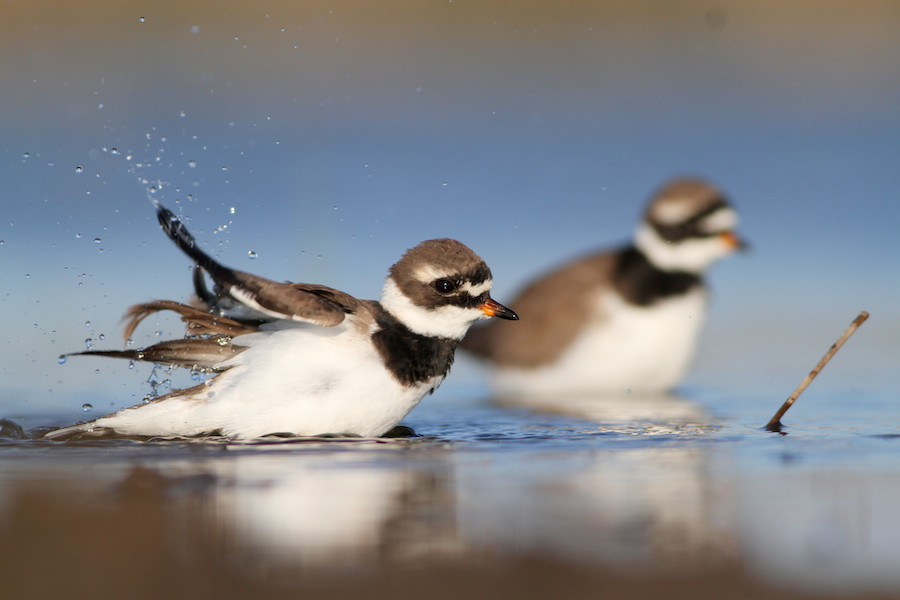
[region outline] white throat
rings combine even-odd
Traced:
[[[444,306],[431,310],[416,305],[401,291],[392,278],[388,277],[385,281],[380,302],[387,311],[415,333],[430,337],[442,337],[457,340],[462,340],[472,323],[487,316],[479,309],[467,309],[451,305]]]
[[[702,274],[716,261],[733,252],[733,248],[725,241],[718,236],[714,236],[702,238],[689,238],[679,242],[670,242],[661,238],[653,227],[647,223],[641,223],[636,232],[634,240],[635,246],[642,251],[651,263],[662,270],[671,271],[679,271],[697,274]]]

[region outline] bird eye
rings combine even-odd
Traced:
[[[447,279],[439,279],[434,282],[434,287],[439,293],[444,294],[448,294],[456,290],[457,287],[455,283]]]

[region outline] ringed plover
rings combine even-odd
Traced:
[[[201,249],[184,225],[166,208],[158,204],[158,220],[170,239],[215,281],[218,297],[203,291],[204,309],[164,300],[132,306],[127,313],[126,339],[144,318],[160,310],[174,311],[187,325],[187,337],[158,343],[141,350],[108,351],[94,350],[80,353],[148,361],[218,373],[206,382],[97,419],[46,433],[45,439],[75,439],[113,434],[135,436],[194,436],[215,433],[242,440],[281,432],[294,435],[345,434],[366,437],[381,436],[399,423],[422,398],[440,385],[453,363],[455,348],[473,322],[490,316],[516,321],[517,314],[491,299],[492,274],[485,262],[464,244],[448,238],[425,241],[405,253],[389,270],[380,301],[362,300],[326,286],[300,283],[280,283],[221,265]]]
[[[700,179],[676,179],[663,186],[651,200],[631,244],[618,250],[590,254],[555,269],[530,283],[510,305],[524,319],[520,326],[508,327],[498,322],[471,329],[460,346],[492,364],[490,376],[494,392],[501,397],[640,392],[656,393],[668,390],[680,382],[691,362],[708,303],[702,274],[715,262],[745,246],[735,231],[739,216],[718,188]]]

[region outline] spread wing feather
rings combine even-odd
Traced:
[[[212,337],[210,338],[188,338],[161,342],[142,349],[117,351],[113,350],[93,350],[75,353],[79,355],[92,355],[143,361],[155,363],[195,369],[216,370],[217,365],[245,349],[234,345],[229,342],[229,338]]]
[[[164,310],[168,310],[178,313],[186,324],[188,335],[215,335],[231,337],[253,332],[258,330],[258,322],[252,321],[245,321],[213,314],[190,306],[167,300],[158,300],[151,302],[133,305],[128,310],[122,319],[129,319],[122,334],[125,340],[129,339],[140,322],[152,314]]]
[[[216,285],[237,301],[266,315],[277,318],[297,320],[328,327],[340,324],[346,315],[356,312],[360,305],[359,301],[348,294],[320,285],[292,283],[280,283],[248,273],[223,266],[199,248],[194,237],[173,213],[159,204],[157,216],[161,226],[172,241],[210,275]]]
[[[128,320],[124,332],[125,339],[130,338],[137,325],[150,315],[163,310],[169,310],[178,314],[186,325],[188,337],[181,339],[164,341],[142,349],[117,351],[113,350],[95,350],[73,353],[75,355],[93,355],[144,361],[162,364],[201,369],[215,370],[219,364],[245,349],[242,347],[231,344],[232,337],[259,331],[258,322],[239,320],[212,314],[193,307],[166,300],[160,300],[131,306],[123,318]]]

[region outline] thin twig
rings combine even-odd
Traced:
[[[819,362],[781,406],[765,427],[769,431],[780,432],[782,425],[780,420],[786,412],[809,385],[827,363],[846,341],[869,316],[868,312],[862,311],[824,355]]]

